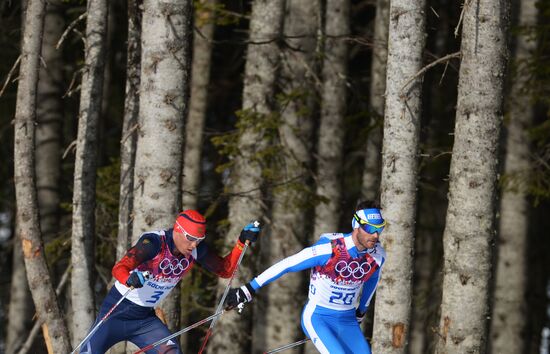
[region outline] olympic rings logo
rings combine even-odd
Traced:
[[[353,277],[354,279],[359,280],[371,271],[371,266],[368,262],[364,262],[360,264],[358,261],[353,261],[348,264],[347,262],[342,260],[338,262],[335,266],[335,271],[341,276],[345,278]]]
[[[190,263],[188,259],[184,258],[178,261],[177,259],[171,259],[165,258],[160,262],[159,267],[164,275],[168,275],[172,274],[176,276],[180,275],[188,268]]]

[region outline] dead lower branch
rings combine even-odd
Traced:
[[[13,74],[15,70],[19,64],[21,60],[21,56],[20,54],[12,67],[9,72],[7,76],[3,86],[1,90],[0,91],[0,97],[2,96],[7,86],[10,81]]]
[[[422,75],[431,68],[439,64],[444,62],[448,62],[450,59],[457,58],[461,56],[461,52],[460,51],[458,52],[452,53],[438,59],[425,66],[414,75],[407,80],[400,90],[400,96],[402,99],[405,95],[404,93],[406,88],[414,81],[419,77]]]

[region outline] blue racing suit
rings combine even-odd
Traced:
[[[269,268],[251,281],[250,285],[256,290],[289,272],[295,272],[311,268],[308,301],[304,307],[302,314],[302,327],[304,332],[312,341],[319,352],[324,354],[365,353],[371,353],[370,348],[362,333],[355,314],[357,308],[361,313],[365,313],[377,286],[380,276],[380,271],[386,256],[384,249],[378,241],[373,248],[359,252],[352,239],[351,234],[332,233],[334,234],[323,234],[318,242],[294,255],[284,259]]]

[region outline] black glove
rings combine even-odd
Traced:
[[[130,275],[126,282],[127,287],[140,288],[144,286],[145,282],[149,277],[149,273],[147,272],[133,271]]]
[[[249,283],[239,288],[231,288],[229,291],[225,300],[225,308],[228,310],[232,309],[236,307],[242,303],[246,303],[252,301],[253,296],[255,293],[255,291]]]
[[[245,226],[241,232],[239,237],[239,241],[243,243],[247,241],[251,243],[255,242],[257,239],[258,235],[260,231],[260,224],[258,221],[254,221]]]
[[[362,322],[366,313],[366,311],[363,313],[360,312],[359,309],[356,309],[356,319],[359,324]]]

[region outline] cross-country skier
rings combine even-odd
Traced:
[[[178,215],[173,228],[169,229],[144,233],[139,240],[113,268],[112,273],[117,280],[103,302],[96,323],[105,315],[130,288],[134,288],[101,326],[81,348],[80,354],[103,354],[116,343],[122,341],[129,341],[142,348],[171,334],[169,330],[155,314],[154,308],[177,284],[190,270],[195,262],[204,268],[224,278],[229,278],[233,272],[246,241],[255,242],[260,229],[252,224],[247,225],[241,232],[238,241],[230,253],[222,258],[215,253],[203,242],[206,235],[206,219],[196,210],[185,210]],[[176,341],[171,340],[145,353],[166,354],[180,354],[181,351]],[[146,280],[145,272],[152,275]]]
[[[305,335],[310,338],[319,352],[324,354],[363,353],[371,353],[369,345],[362,333],[359,324],[364,316],[379,281],[381,268],[385,259],[385,252],[379,241],[379,237],[386,223],[382,217],[380,209],[373,201],[365,201],[358,204],[352,219],[353,232],[347,234],[339,233],[322,234],[319,241],[296,254],[286,258],[273,265],[244,286],[230,289],[226,301],[226,308],[232,308],[242,303],[250,302],[257,291],[262,287],[272,282],[288,272],[295,272],[311,268],[309,292],[309,299],[303,310],[301,323]]]

